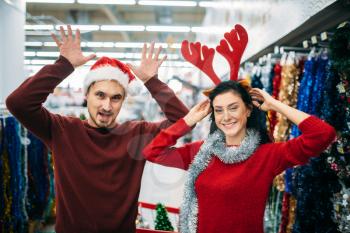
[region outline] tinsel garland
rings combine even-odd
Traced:
[[[46,208],[44,212],[44,221],[46,222],[50,222],[54,219],[56,215],[55,208],[55,198],[54,179],[54,164],[53,155],[52,153],[48,153],[48,164],[49,164],[48,168],[49,188],[49,194]]]
[[[296,210],[295,223],[293,226],[293,233],[315,233],[334,232],[338,232],[336,224],[331,220],[332,214],[330,210],[333,206],[331,198],[335,192],[339,192],[341,187],[338,182],[338,178],[334,173],[324,162],[324,155],[320,156],[321,157],[312,158],[308,164],[294,169],[293,184],[293,194],[297,200],[297,206]]]
[[[28,136],[30,143],[28,146],[28,168],[29,184],[28,203],[30,203],[27,207],[28,214],[31,220],[42,220],[45,208],[46,208],[49,191],[48,169],[47,160],[47,155],[45,147],[43,143],[32,134],[29,132]]]
[[[321,109],[320,109],[322,98],[322,92],[323,94],[325,80],[327,76],[327,71],[328,73],[330,63],[327,55],[325,54],[321,54],[318,59],[317,62],[318,63],[317,68],[316,76],[312,91],[311,99],[311,103],[309,109],[309,113],[313,115],[320,116],[320,113]]]
[[[13,200],[11,193],[10,171],[9,160],[7,150],[4,150],[2,155],[3,169],[3,189],[4,205],[4,209],[2,217],[3,224],[2,225],[2,232],[5,232],[14,233],[13,226],[11,223],[12,216],[11,214],[12,198]]]
[[[272,64],[268,62],[265,66],[262,67],[261,78],[261,82],[263,86],[263,90],[264,90],[270,94],[272,94],[272,80],[274,75],[273,71],[274,72],[272,68],[273,68]]]
[[[273,185],[277,188],[278,191],[283,192],[285,191],[285,185],[284,176],[284,172],[282,172],[282,173],[276,176],[273,181]]]
[[[3,189],[4,191],[3,182],[3,161],[2,156],[3,158],[3,154],[4,140],[3,142],[4,136],[3,137],[4,129],[4,118],[0,116],[0,182],[0,203],[4,203],[4,196]],[[2,227],[2,217],[4,213],[4,204],[3,204],[1,205],[0,206],[0,230]]]
[[[338,230],[342,232],[350,232],[349,228],[350,216],[349,193],[348,195],[350,184],[350,83],[350,26],[348,22],[344,27],[338,28],[335,32],[330,43],[330,52],[332,60],[332,64],[330,70],[330,77],[326,81],[325,90],[326,94],[323,102],[322,113],[323,118],[332,123],[338,132],[338,139],[333,145],[327,158],[328,166],[340,177],[339,181],[342,185],[342,189],[341,192],[335,193],[333,198],[334,210],[333,220],[338,224]]]
[[[293,188],[292,186],[292,182],[293,168],[289,168],[285,171],[284,175],[285,187],[285,192],[289,193],[289,194],[291,193]]]
[[[28,130],[21,126],[21,131],[20,129],[21,135],[21,142],[23,146],[22,147],[22,152],[21,152],[23,156],[22,165],[21,170],[22,168],[23,184],[23,196],[21,206],[22,206],[22,210],[21,210],[24,216],[24,221],[28,222],[28,217],[27,212],[25,208],[27,202],[28,186],[28,168],[27,170],[28,158],[27,147],[30,142],[29,141],[27,137]]]
[[[334,221],[338,224],[338,230],[343,233],[350,233],[350,207],[349,209],[350,203],[350,188],[346,188],[345,184],[341,183],[342,184],[342,188],[340,192],[335,194],[333,198],[334,212],[333,216],[332,217]]]
[[[264,221],[264,230],[265,232],[274,233],[278,233],[280,223],[281,219],[281,207],[283,196],[283,192],[278,191],[278,189],[274,186],[273,186],[270,192],[270,193],[265,210]]]
[[[344,112],[342,109],[340,95],[339,97],[337,86],[340,82],[340,77],[331,62],[328,68],[327,74],[324,85],[323,96],[321,107],[320,118],[324,119],[325,121],[329,123],[339,132],[343,126],[342,124],[344,117]]]
[[[251,85],[254,89],[255,88],[263,89],[263,85],[261,81],[261,72],[255,72],[252,77],[251,80]],[[259,69],[261,69],[261,67],[256,68]]]
[[[311,97],[314,80],[315,75],[317,66],[316,59],[313,57],[307,60],[304,65],[303,75],[302,75],[299,88],[297,100],[297,109],[298,109],[305,112],[309,112],[309,108]],[[298,126],[292,126],[292,130],[291,133],[290,138],[294,138],[300,135],[301,133],[297,127]]]
[[[281,76],[282,67],[281,66],[278,62],[274,67],[273,87],[272,96],[276,99],[278,99],[279,93],[280,92]],[[275,126],[277,123],[277,113],[274,111],[269,111],[268,113],[270,121],[269,130],[272,136]]]
[[[325,53],[315,58],[310,58],[305,64],[304,69],[304,73],[300,85],[298,94],[297,109],[303,111],[312,115],[321,116],[321,104],[323,96],[322,94],[324,89],[325,81],[327,77],[327,73],[329,69],[329,62],[328,58]],[[294,138],[300,135],[301,133],[297,126],[293,125],[290,138]]]
[[[290,196],[289,203],[289,211],[288,224],[286,229],[286,233],[291,233],[293,228],[293,226],[295,222],[295,212],[297,203],[296,199],[292,196]]]
[[[283,195],[282,205],[281,216],[281,222],[279,230],[279,233],[286,233],[288,223],[289,215],[289,208],[290,198],[290,194],[286,192],[284,192]]]
[[[334,65],[335,69],[336,69],[341,72],[344,76],[350,77],[350,24],[346,23],[343,27],[338,28],[333,35],[329,45],[331,53],[330,55]]]
[[[23,182],[24,180],[23,175],[24,177],[22,166],[23,168],[23,158],[21,152],[21,148],[22,146],[19,133],[20,129],[18,124],[15,118],[11,117],[7,117],[5,120],[5,144],[7,145],[7,149],[10,168],[10,187],[12,196],[11,217],[11,223],[15,231],[19,233],[21,232],[25,232],[26,225],[25,214],[23,213],[24,205],[23,207],[24,191],[24,187]]]
[[[288,65],[283,66],[282,71],[281,85],[280,87],[279,100],[284,103],[292,107],[296,106],[299,84],[299,71],[298,67],[294,64]],[[291,124],[286,117],[280,114],[277,114],[277,123],[274,130],[274,138],[276,142],[286,141],[288,139],[290,132]]]

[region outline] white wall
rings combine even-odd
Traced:
[[[8,95],[23,81],[25,76],[24,73],[24,43],[25,37],[24,33],[25,15],[25,0],[0,0],[0,103],[3,103]]]

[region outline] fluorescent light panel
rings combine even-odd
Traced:
[[[191,30],[192,32],[197,33],[214,34],[224,34],[225,32],[229,32],[231,29],[232,28],[220,27],[192,27]]]
[[[166,61],[162,63],[161,67],[168,67],[187,68],[194,68],[192,67],[194,66],[187,62],[177,61]],[[41,67],[44,65],[50,64],[54,64],[55,60],[24,60],[24,64],[28,67],[30,67],[30,65],[35,65],[39,67]],[[127,63],[136,64],[134,65],[140,64],[140,60],[119,60],[122,61],[123,63]],[[97,60],[91,60],[84,64],[84,66],[89,66],[93,65],[96,61]]]
[[[96,25],[71,25],[72,29],[75,30],[79,28],[82,31],[99,31],[97,30],[106,31],[139,31],[162,32],[189,32],[191,31],[197,33],[223,33],[229,30],[231,28],[217,27],[200,27],[178,26],[164,26],[152,25],[148,26],[138,25],[100,25],[102,26]],[[52,29],[60,30],[60,26],[64,26],[64,30],[67,30],[67,25],[25,25],[26,34],[31,33],[39,33],[39,34],[43,33],[43,35],[50,34],[50,32],[45,32],[45,30],[54,30]],[[27,30],[44,30],[42,31],[29,31]]]
[[[131,59],[139,59],[142,57],[142,53],[133,53],[115,52],[96,52],[97,57],[108,56],[108,57],[112,57],[120,59],[124,58]],[[40,52],[29,51],[25,51],[23,56],[30,57],[58,57],[60,53],[58,52],[38,51]],[[181,57],[177,54],[160,54],[159,57],[161,58],[167,55],[167,59],[172,60],[177,60]],[[87,56],[91,54],[93,54],[93,52],[83,52],[84,55]]]
[[[101,28],[100,27],[99,25],[71,25],[72,30],[80,29],[78,30],[82,31],[97,31]],[[68,30],[67,25],[57,25],[55,26],[56,30],[60,30],[60,27],[63,26],[64,30]]]
[[[230,9],[244,10],[251,9],[266,9],[266,8],[271,6],[271,3],[269,3],[265,1],[257,2],[259,1],[201,1],[197,4],[201,7],[211,8]]]
[[[58,52],[36,52],[36,56],[39,57],[59,57],[60,53]]]
[[[65,4],[69,3],[67,4],[73,3],[76,1],[74,0],[26,0],[26,3],[67,3]]]
[[[54,26],[52,25],[28,25],[28,24],[24,26],[24,29],[27,30],[53,30],[54,28]]]
[[[109,48],[115,47],[118,48],[143,48],[143,42],[92,42],[81,42],[81,47],[102,48],[100,47]],[[57,46],[55,42],[35,42],[27,41],[29,42],[25,42],[25,46],[30,47],[42,47],[40,46],[49,47],[55,47]],[[181,48],[181,43],[176,43],[170,44],[170,46],[166,43],[155,43],[155,47],[157,48],[162,45],[162,48],[169,48],[176,49]]]
[[[147,26],[146,29],[146,31],[159,32],[188,32],[190,31],[190,27],[186,26]]]
[[[145,26],[139,25],[101,25],[101,31],[143,31],[145,30]]]
[[[39,47],[43,46],[43,42],[35,42],[27,41],[29,42],[25,42],[25,46],[32,47]]]
[[[140,5],[157,6],[168,6],[189,7],[193,7],[197,6],[197,2],[195,1],[171,1],[173,0],[165,1],[159,1],[145,0],[141,0],[137,3]]]
[[[78,3],[83,4],[105,4],[122,5],[135,5],[136,3],[136,1],[134,0],[78,0]]]
[[[32,60],[29,62],[33,65],[43,65],[52,64],[56,61],[54,60]]]
[[[24,56],[29,57],[33,57],[37,54],[33,51],[25,51],[24,54]]]

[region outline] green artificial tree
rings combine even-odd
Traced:
[[[156,213],[155,226],[155,230],[171,231],[175,230],[174,229],[168,217],[168,214],[166,209],[165,206],[159,203],[156,206]]]

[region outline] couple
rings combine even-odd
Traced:
[[[334,128],[316,118],[292,108],[274,99],[264,91],[257,89],[248,90],[247,86],[235,81],[220,82],[209,94],[209,99],[197,105],[189,111],[168,87],[157,78],[158,68],[166,58],[159,59],[161,48],[154,51],[154,43],[149,48],[145,45],[142,51],[142,58],[140,66],[126,65],[117,60],[104,57],[98,60],[91,68],[84,82],[89,117],[86,121],[51,113],[42,106],[49,94],[53,92],[54,88],[79,66],[94,58],[94,55],[83,56],[80,46],[80,34],[78,29],[74,37],[70,25],[66,34],[61,26],[60,32],[61,38],[53,37],[60,51],[60,56],[55,64],[45,66],[36,74],[25,81],[7,98],[6,103],[9,110],[25,127],[41,139],[50,149],[54,155],[56,202],[57,215],[55,228],[57,233],[135,233],[135,220],[137,213],[137,205],[143,168],[146,160],[167,166],[181,168],[189,171],[180,218],[181,232],[263,232],[263,214],[268,192],[274,176],[288,167],[307,162],[309,157],[317,155],[331,143],[335,136]],[[116,118],[128,93],[135,80],[134,74],[142,81],[161,108],[167,119],[160,122],[130,121],[121,124],[117,123]],[[302,136],[284,143],[273,143],[269,141],[265,131],[258,128],[256,113],[260,111],[273,110],[279,112],[298,125],[302,132]],[[212,121],[211,132],[206,140],[187,144],[178,148],[172,148],[178,138],[189,132],[194,125],[210,113]]]

